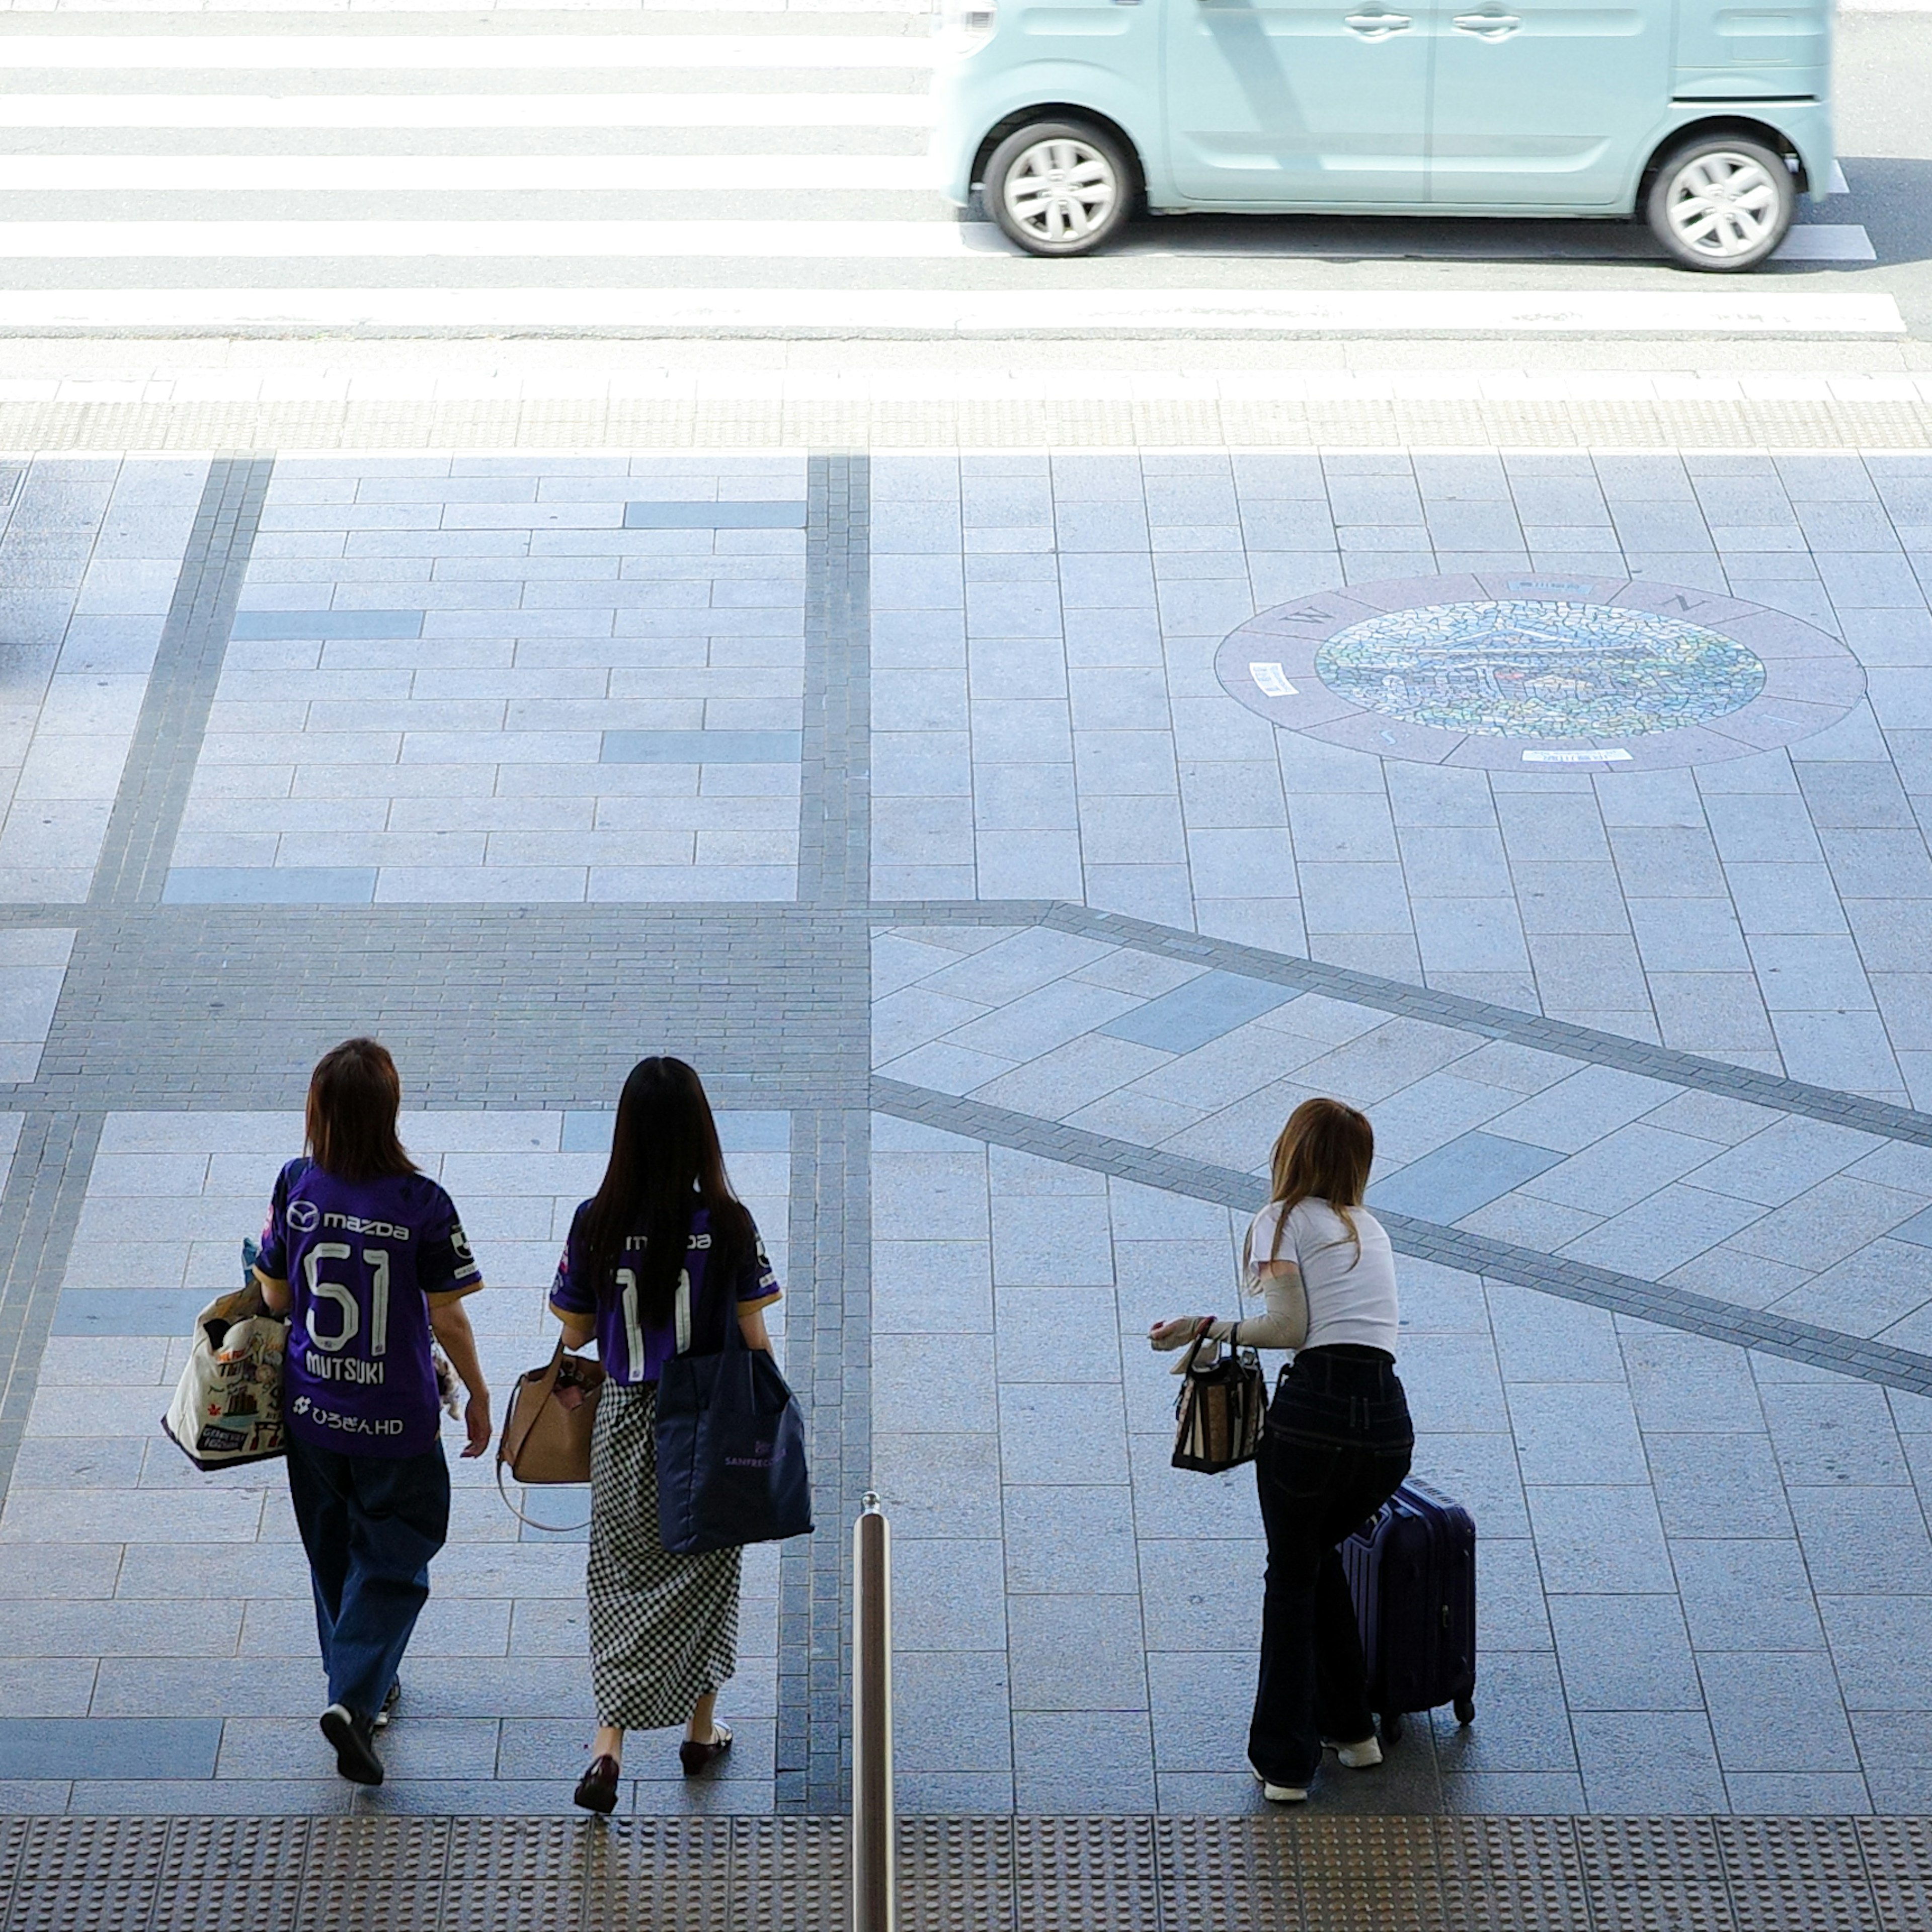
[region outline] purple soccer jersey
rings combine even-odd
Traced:
[[[586,1201],[577,1209],[550,1297],[554,1310],[574,1316],[593,1316],[599,1358],[610,1378],[622,1384],[655,1383],[677,1347],[674,1326],[644,1323],[639,1306],[638,1274],[633,1257],[640,1257],[646,1242],[641,1234],[628,1237],[614,1288],[599,1295],[588,1280],[584,1262],[583,1225],[590,1203]],[[779,1298],[781,1289],[761,1240],[753,1228],[753,1251],[737,1271],[734,1296],[740,1308],[764,1306]],[[708,1210],[700,1207],[693,1215],[686,1266],[694,1324],[704,1304],[706,1264],[712,1250]]]
[[[282,1396],[286,1426],[310,1444],[340,1453],[398,1458],[426,1453],[440,1436],[439,1401],[432,1360],[428,1298],[464,1292],[480,1285],[480,1276],[450,1197],[436,1181],[416,1174],[349,1184],[300,1159],[286,1166],[278,1178],[256,1264],[265,1275],[290,1282],[292,1323]]]

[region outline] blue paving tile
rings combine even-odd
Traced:
[[[374,867],[175,867],[170,869],[163,896],[164,903],[172,904],[368,904],[373,902],[377,874]]]
[[[806,521],[806,503],[802,500],[751,501],[639,501],[626,504],[624,527],[634,529],[804,529]]]
[[[420,610],[317,610],[290,611],[246,610],[236,613],[230,634],[233,641],[332,640],[400,640],[420,638],[424,614]]]
[[[801,755],[801,734],[796,732],[742,730],[606,730],[602,737],[602,762],[609,764],[783,764],[798,762]]]
[[[1102,1025],[1097,1030],[1107,1036],[1179,1054],[1192,1052],[1298,997],[1292,990],[1238,974],[1218,970],[1210,972]]]
[[[1903,1223],[1889,1230],[1888,1238],[1932,1248],[1932,1208],[1928,1208]]]
[[[218,1719],[52,1719],[0,1718],[0,1778],[180,1780],[208,1778],[214,1774],[223,1724]]]
[[[106,1336],[176,1336],[187,1334],[200,1311],[212,1298],[214,1290],[100,1289],[66,1288],[62,1292],[56,1308],[52,1330],[54,1334]],[[165,1392],[157,1389],[158,1404],[164,1400]]]
[[[566,1113],[561,1137],[561,1150],[566,1153],[592,1153],[608,1154],[615,1112],[572,1112]]]
[[[1556,1164],[1563,1156],[1547,1149],[1480,1131],[1470,1131],[1410,1165],[1370,1190],[1370,1206],[1442,1223],[1454,1223]]]

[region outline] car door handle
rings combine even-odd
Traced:
[[[1452,24],[1456,31],[1492,40],[1507,37],[1522,25],[1520,17],[1501,13],[1477,13],[1454,16]]]
[[[1379,40],[1407,30],[1414,25],[1412,17],[1393,13],[1366,14],[1358,13],[1345,16],[1345,25],[1359,37],[1370,40]]]

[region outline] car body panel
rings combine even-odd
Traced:
[[[1757,126],[1796,155],[1814,197],[1828,192],[1834,159],[1828,95],[1829,0],[1747,10],[1709,0],[1062,0],[1036,6],[1009,2],[983,45],[938,62],[933,152],[946,197],[967,204],[994,134],[1028,116],[1088,116],[1113,124],[1134,149],[1154,211],[1623,215],[1635,212],[1649,164],[1673,140],[1706,123]]]

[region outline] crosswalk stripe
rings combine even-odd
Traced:
[[[926,94],[878,92],[854,94],[621,94],[261,95],[198,94],[44,94],[0,96],[0,127],[18,128],[275,129],[505,128],[508,128],[928,127],[934,116]]]
[[[0,157],[0,192],[202,192],[728,191],[807,190],[934,189],[936,171],[923,155],[637,155],[604,154],[572,156],[357,155],[12,155]]]
[[[921,38],[850,35],[518,34],[487,38],[385,35],[184,35],[176,37],[137,35],[0,35],[0,68],[98,70],[448,70],[864,68],[922,70],[934,65],[934,49]]]
[[[894,290],[530,288],[501,289],[342,288],[0,291],[0,327],[503,327],[882,330],[926,335],[1054,333],[1078,338],[1099,332],[1368,334],[1505,333],[1680,335],[1795,333],[1858,336],[1903,334],[1905,325],[1892,297],[1754,292],[1370,291],[1311,292],[1232,290],[1003,293]]]
[[[1018,254],[991,224],[933,221],[388,220],[319,220],[0,222],[0,259],[412,257],[574,257],[834,259],[962,259],[988,254]]]

